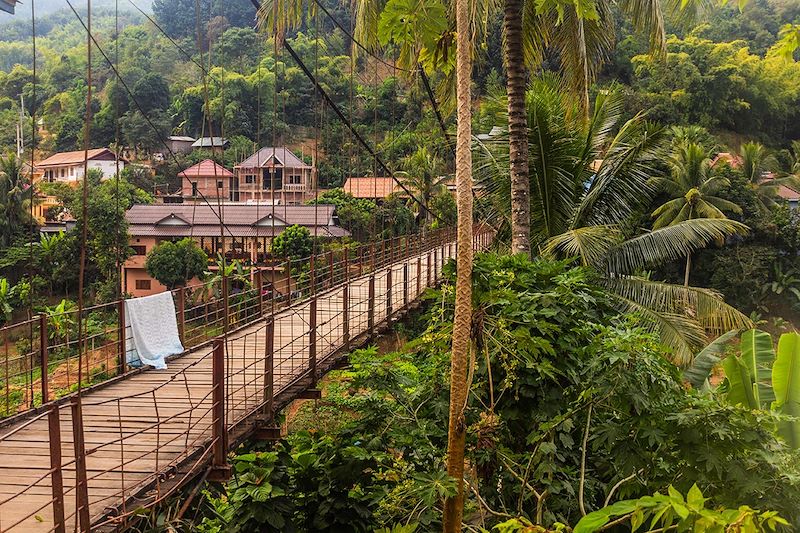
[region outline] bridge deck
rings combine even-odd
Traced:
[[[82,529],[79,523],[77,477],[81,469],[76,457],[73,424],[82,422],[90,519],[95,527],[106,521],[109,508],[125,514],[143,502],[152,503],[164,496],[171,481],[205,465],[211,459],[213,443],[213,399],[212,348],[204,347],[170,360],[168,370],[148,370],[83,394],[81,401],[82,417],[76,417],[77,402],[66,403],[6,428],[0,439],[0,531],[66,531]],[[305,300],[274,314],[273,371],[269,373],[269,328],[265,319],[228,336],[225,353],[225,426],[230,433],[259,414],[269,396],[268,376],[273,377],[273,398],[286,393],[301,376],[309,377],[312,303]],[[316,296],[316,362],[321,370],[326,359],[343,347],[345,330],[344,285],[349,293],[348,318],[350,339],[368,334],[370,275],[364,275]],[[374,325],[386,320],[389,282],[391,278],[391,300],[394,313],[415,300],[431,280],[435,280],[443,263],[456,250],[452,242],[438,246],[436,255],[426,251],[374,272]],[[64,521],[54,519],[54,501],[59,471],[63,479]],[[60,429],[60,438],[49,438]]]

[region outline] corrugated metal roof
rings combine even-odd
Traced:
[[[221,137],[203,137],[196,140],[192,145],[192,147],[197,148],[220,147],[229,144],[228,140]]]
[[[276,166],[295,168],[313,168],[307,165],[290,150],[286,147],[263,147],[240,164],[236,165],[235,168],[253,168],[266,167],[270,166],[270,160],[274,154],[276,157]]]
[[[15,5],[17,2],[17,0],[0,0],[0,11],[4,11],[13,15],[15,11]]]
[[[39,167],[46,166],[53,166],[73,164],[77,164],[83,162],[85,158],[85,153],[82,149],[77,151],[75,151],[56,153],[35,165]],[[115,153],[107,148],[98,148],[88,150],[88,159],[93,159],[101,155],[109,154],[113,157]],[[121,162],[126,160],[120,156]]]
[[[393,193],[403,191],[398,183],[391,177],[352,177],[347,179],[343,187],[344,191],[352,195],[356,198],[373,199],[378,199],[386,197]]]
[[[169,135],[168,140],[172,141],[191,142],[195,142],[196,140],[195,138],[188,136],[170,136]]]
[[[207,159],[195,165],[186,169],[178,174],[178,177],[186,178],[207,177],[234,177],[233,173],[224,167],[209,159]]]
[[[203,225],[195,225],[193,229],[185,226],[181,227],[170,226],[164,227],[147,225],[137,226],[132,225],[129,229],[130,235],[137,237],[156,237],[161,238],[184,237],[220,237],[220,231],[219,226]],[[238,226],[229,226],[224,235],[228,238],[232,236],[238,238],[261,237],[272,237],[284,231],[285,227],[274,228],[270,227]],[[338,226],[310,226],[308,228],[312,236],[335,238],[350,236],[349,232]]]
[[[347,231],[334,224],[333,214],[335,209],[333,205],[303,206],[272,206],[237,204],[222,206],[222,217],[226,226],[225,235],[240,237],[267,237],[281,232],[285,226],[298,225],[308,227],[313,234],[318,231],[320,236],[339,237],[350,235]],[[191,204],[155,204],[151,205],[136,205],[126,212],[126,218],[129,223],[129,234],[136,236],[172,237],[189,235],[214,237],[220,235],[220,223],[215,206]],[[283,225],[272,226],[276,223]]]

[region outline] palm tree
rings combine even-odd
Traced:
[[[672,199],[659,206],[651,215],[655,218],[653,229],[659,229],[693,219],[701,218],[722,219],[727,218],[723,210],[741,214],[741,208],[736,204],[715,195],[724,187],[729,186],[729,180],[723,176],[714,174],[707,151],[698,143],[680,140],[669,161],[671,171],[669,177],[658,177],[654,181],[662,191],[670,195]],[[686,254],[686,263],[684,285],[688,287],[692,253]]]
[[[20,229],[31,226],[33,222],[29,209],[32,198],[33,188],[29,179],[25,177],[23,162],[13,154],[6,157],[0,157],[0,245],[8,246]]]
[[[421,203],[413,202],[412,206],[418,217],[424,216],[426,222],[431,223],[429,205],[432,199],[446,190],[447,176],[443,174],[444,166],[443,160],[433,153],[426,146],[421,146],[412,154],[404,159],[403,164],[404,171],[398,173],[403,183]]]
[[[758,142],[749,142],[741,145],[739,152],[739,169],[750,187],[756,194],[758,207],[764,213],[768,213],[771,208],[775,206],[780,186],[787,186],[797,189],[800,184],[800,177],[791,174],[776,178],[775,173],[779,163],[774,156],[768,149]]]
[[[705,341],[707,329],[726,331],[747,323],[747,318],[723,301],[715,291],[652,281],[642,274],[648,267],[685,258],[687,254],[734,233],[743,233],[748,229],[742,224],[728,219],[694,218],[648,232],[640,230],[632,222],[636,214],[647,208],[657,191],[652,179],[663,155],[664,134],[639,115],[621,124],[622,98],[616,91],[599,94],[588,123],[580,115],[580,103],[555,79],[536,80],[527,95],[531,179],[531,234],[542,255],[560,258],[575,257],[584,265],[598,271],[621,313],[639,313],[674,351],[676,361],[685,363]],[[508,217],[510,208],[508,198],[509,179],[504,139],[496,138],[486,143],[475,142],[478,178],[492,197],[497,217]]]
[[[471,124],[472,41],[474,37],[470,22],[470,2],[466,0],[455,0],[457,41],[456,62],[457,131],[456,136],[456,196],[458,217],[457,230],[457,250],[454,318],[452,336],[447,465],[447,474],[456,481],[456,495],[446,498],[443,519],[445,533],[460,533],[464,503],[464,462],[466,427],[464,413],[467,403],[469,385],[467,381],[469,352],[471,347],[472,300],[473,223]]]

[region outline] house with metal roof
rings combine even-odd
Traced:
[[[230,141],[222,137],[218,137],[202,137],[198,139],[191,144],[191,149],[203,149],[210,150],[215,153],[220,153],[230,145]]]
[[[284,147],[264,147],[234,167],[235,177],[231,191],[231,199],[235,201],[253,200],[284,204],[300,204],[312,197],[316,181],[316,168],[306,163],[288,148]]]
[[[334,213],[335,207],[331,205],[321,205],[283,206],[236,203],[206,204],[198,202],[193,204],[169,204],[135,205],[126,212],[130,246],[135,253],[123,266],[123,278],[125,291],[135,296],[142,296],[163,292],[166,288],[150,277],[145,270],[146,255],[160,242],[179,240],[186,237],[192,238],[212,260],[208,269],[213,270],[216,266],[213,260],[222,254],[229,260],[238,260],[249,266],[269,269],[276,258],[271,258],[270,251],[272,240],[289,226],[298,225],[308,228],[312,236],[324,239],[333,239],[348,236],[349,232],[338,226]]]
[[[42,179],[49,182],[59,182],[76,183],[83,179],[85,158],[88,158],[88,168],[98,170],[107,178],[115,176],[117,167],[117,155],[111,150],[107,148],[98,148],[88,150],[88,155],[82,150],[57,153],[35,164],[36,170],[42,174]],[[124,169],[128,161],[120,155],[119,160],[119,170]]]
[[[12,16],[15,12],[15,5],[19,2],[16,0],[0,0],[0,11],[12,14]]]

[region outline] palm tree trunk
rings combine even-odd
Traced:
[[[691,253],[687,253],[685,269],[684,286],[687,287],[689,286],[689,281],[691,266]]]
[[[472,215],[471,101],[470,88],[472,67],[468,0],[456,0],[457,55],[456,60],[457,88],[456,182],[456,199],[458,211],[457,240],[457,266],[455,296],[455,312],[452,336],[451,371],[447,466],[448,475],[455,479],[457,490],[456,495],[445,500],[443,521],[445,533],[460,533],[464,502],[464,491],[463,480],[466,424],[463,416],[467,398],[467,366],[470,338],[472,303],[472,285],[471,276],[473,256],[472,242],[473,236]]]
[[[507,78],[510,166],[512,252],[530,254],[531,250],[530,239],[530,193],[527,128],[525,97],[525,87],[526,83],[522,44],[522,0],[504,0],[504,60]]]

